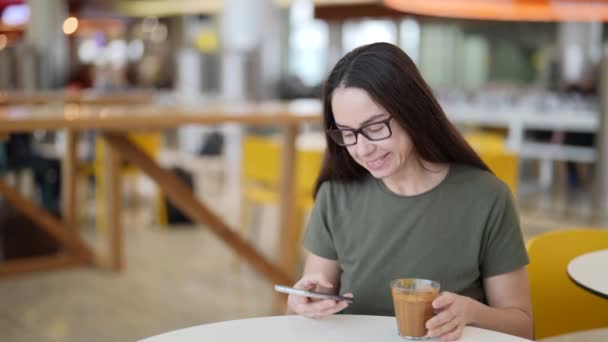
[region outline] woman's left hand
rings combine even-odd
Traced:
[[[429,331],[427,336],[435,338],[439,338],[444,342],[457,340],[461,337],[463,330],[466,325],[471,324],[471,318],[478,302],[468,297],[448,292],[442,292],[432,303],[434,309],[437,314],[426,322],[426,326]]]

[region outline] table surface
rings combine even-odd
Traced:
[[[568,264],[567,271],[572,280],[580,286],[598,295],[608,298],[608,249],[584,254],[575,258]]]
[[[162,334],[142,340],[142,342],[161,342],[212,341],[216,342],[231,341],[262,341],[269,342],[278,341],[335,342],[346,341],[350,342],[365,341],[373,341],[400,342],[404,341],[397,333],[395,317],[344,315],[335,315],[319,320],[315,320],[299,316],[291,316],[278,316],[229,321],[192,327]],[[491,342],[523,342],[528,340],[513,336],[473,327],[466,327],[463,336],[459,341],[466,342],[486,341]],[[426,341],[439,341],[434,338]]]
[[[552,337],[540,340],[543,342],[589,342],[608,341],[608,328],[604,328],[602,329],[596,329],[566,334]]]

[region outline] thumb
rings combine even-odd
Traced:
[[[328,288],[332,288],[334,287],[332,283],[330,282],[329,281],[323,273],[318,273],[318,284],[324,287]]]
[[[293,286],[299,288],[310,289],[318,285],[328,288],[333,288],[333,284],[331,284],[323,273],[314,273],[310,274],[306,274]]]

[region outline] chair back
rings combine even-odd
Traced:
[[[573,332],[604,327],[608,327],[608,300],[591,293],[581,288],[570,279],[567,273],[567,265],[574,258],[580,255],[597,250],[608,248],[608,229],[566,229],[549,232],[538,236],[529,241],[527,245],[530,262],[528,269],[531,286],[531,292],[534,317],[535,338],[538,339]],[[608,272],[607,268],[596,272]]]
[[[253,182],[258,183],[272,189],[278,190],[280,181],[281,153],[281,148],[279,140],[271,137],[255,136],[246,136],[243,141],[242,174],[244,182]],[[307,193],[312,194],[312,190],[320,171],[324,150],[315,148],[298,148],[296,153],[297,163],[295,172],[296,190],[298,194]]]
[[[158,156],[162,143],[162,136],[158,133],[133,133],[128,135],[129,139],[149,156],[154,159]],[[100,137],[95,138],[95,168],[101,168],[104,161],[106,150],[105,145]],[[96,170],[95,173],[101,172],[100,170]]]
[[[518,155],[515,153],[507,150],[503,137],[497,134],[487,133],[469,133],[464,136],[467,141],[497,177],[507,184],[514,195],[517,193],[519,160]]]

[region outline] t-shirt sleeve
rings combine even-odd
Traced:
[[[483,278],[486,278],[513,271],[528,264],[529,260],[521,231],[518,215],[514,205],[512,197],[508,187],[503,183],[501,183],[496,200],[491,210],[488,221],[484,231],[483,243],[481,251],[481,273]]]
[[[328,213],[330,212],[331,199],[330,196],[330,182],[324,182],[321,186],[317,195],[315,201],[309,220],[304,237],[304,247],[309,251],[314,254],[324,258],[335,260],[337,259],[337,253],[334,245],[332,232],[330,226]]]

